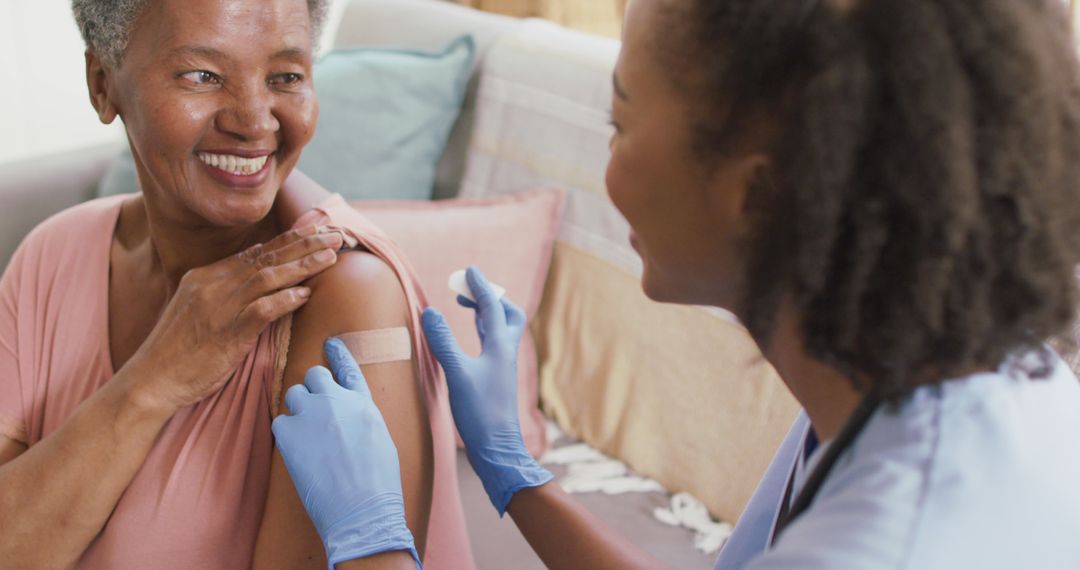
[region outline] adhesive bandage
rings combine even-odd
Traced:
[[[343,342],[360,365],[366,365],[390,362],[406,361],[412,359],[412,339],[408,328],[404,327],[347,333],[337,337]]]
[[[450,275],[448,286],[451,290],[466,298],[475,302],[472,294],[466,279],[466,270],[459,270]],[[497,299],[501,299],[506,294],[506,289],[496,284],[488,282]]]

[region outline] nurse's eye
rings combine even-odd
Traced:
[[[614,129],[616,133],[621,133],[622,128],[620,123],[615,119],[613,111],[610,111],[608,115],[609,116],[608,120],[608,124]]]
[[[211,72],[203,70],[188,71],[180,76],[194,85],[201,86],[216,85],[221,83],[220,77]]]

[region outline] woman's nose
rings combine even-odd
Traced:
[[[264,89],[246,89],[241,93],[237,93],[232,99],[229,105],[219,113],[216,123],[219,129],[242,141],[256,141],[274,134],[280,129],[280,123],[274,114],[273,96]]]

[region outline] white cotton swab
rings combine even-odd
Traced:
[[[472,294],[466,279],[466,270],[460,270],[451,274],[449,279],[448,286],[451,290],[464,297],[475,302]],[[497,299],[501,299],[506,293],[506,289],[494,283],[489,282],[490,287],[495,295]]]

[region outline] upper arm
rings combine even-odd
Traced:
[[[401,284],[390,267],[374,255],[364,252],[345,252],[334,267],[309,281],[313,296],[306,306],[294,315],[290,344],[282,391],[302,382],[306,370],[315,365],[326,365],[322,346],[329,337],[353,332],[410,326],[410,310]],[[434,458],[428,416],[416,364],[413,360],[361,366],[374,400],[383,414],[399,455],[407,522],[422,557],[432,498]],[[275,448],[265,510],[254,559],[257,568],[276,567],[289,568],[326,567],[325,554],[318,536],[299,499],[279,453]],[[283,402],[277,413],[289,413]]]

